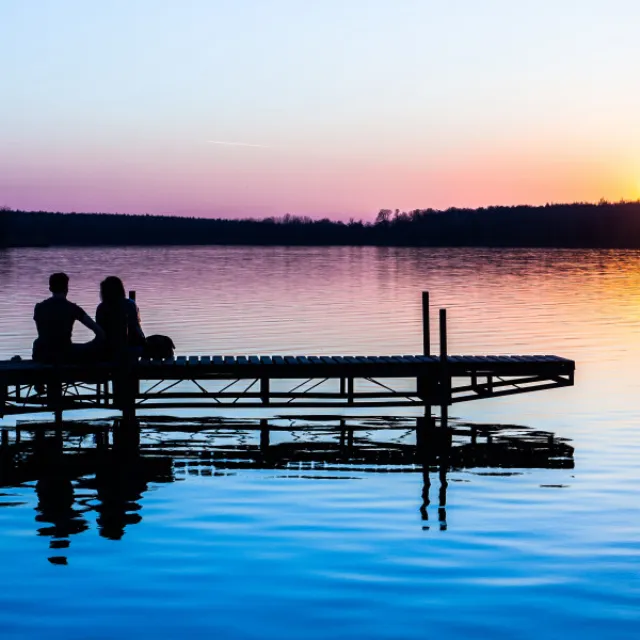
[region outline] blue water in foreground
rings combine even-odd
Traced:
[[[427,500],[423,468],[399,456],[335,462],[310,446],[327,435],[312,430],[285,437],[311,455],[265,463],[257,452],[248,462],[240,454],[259,440],[250,428],[235,435],[213,426],[198,436],[188,430],[163,436],[151,419],[145,426],[146,459],[95,466],[95,437],[64,434],[64,454],[77,461],[63,475],[47,453],[19,482],[0,458],[0,638],[9,638],[395,638],[640,638],[640,388],[637,371],[640,340],[640,252],[238,248],[160,249],[18,250],[0,254],[0,358],[27,353],[33,337],[32,306],[46,294],[46,274],[62,268],[71,274],[72,298],[93,312],[97,286],[106,266],[138,291],[145,331],[171,334],[181,353],[407,353],[420,351],[420,290],[430,289],[435,305],[449,307],[451,353],[555,353],[577,360],[576,387],[453,407],[453,426],[473,424],[482,429],[550,434],[570,452],[561,465],[546,457],[538,466],[514,465],[507,454],[428,470]],[[360,434],[377,452],[412,442],[411,410],[394,415],[399,428],[387,434],[372,427]],[[28,417],[20,420],[25,451],[29,451]],[[350,417],[352,425],[375,424],[358,415]],[[4,419],[13,441],[15,420]],[[225,455],[211,457],[219,446]]]

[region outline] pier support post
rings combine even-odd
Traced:
[[[354,400],[354,378],[350,376],[347,380],[347,401],[349,404],[353,404]]]
[[[423,338],[423,353],[426,357],[431,355],[430,334],[430,312],[429,291],[422,291],[422,316]],[[417,379],[417,392],[419,397],[424,400],[430,399],[431,394],[427,378],[423,376]],[[431,419],[431,404],[425,404],[424,411],[425,417]]]
[[[440,383],[441,427],[448,427],[448,405],[450,404],[451,382],[448,366],[447,326],[447,313],[446,309],[440,309],[439,314],[440,350],[441,379]]]
[[[140,382],[134,366],[134,362],[126,360],[115,368],[113,376],[113,397],[114,403],[122,412],[122,417],[125,422],[135,421],[136,415],[136,400],[139,394]]]
[[[260,391],[261,401],[265,404],[269,404],[270,400],[270,378],[260,378]]]
[[[423,353],[426,357],[430,355],[430,312],[429,291],[422,291],[422,315],[423,337]]]

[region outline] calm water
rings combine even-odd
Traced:
[[[278,435],[268,456],[258,448],[254,419],[268,415],[208,416],[209,421],[144,422],[141,457],[100,445],[106,415],[79,432],[32,437],[23,422],[19,458],[0,460],[0,549],[0,632],[3,638],[211,637],[240,638],[424,638],[433,636],[499,638],[636,638],[640,636],[640,386],[637,373],[640,348],[640,252],[379,249],[373,248],[155,248],[151,249],[16,250],[0,254],[0,358],[28,354],[34,335],[32,305],[46,295],[48,273],[61,269],[71,274],[72,299],[93,313],[99,280],[110,272],[124,276],[127,287],[137,289],[145,332],[171,334],[181,353],[408,353],[421,350],[420,291],[429,290],[435,305],[449,308],[451,353],[557,353],[578,361],[575,388],[454,406],[454,424],[462,433],[472,425],[493,436],[494,449],[477,448],[451,459],[446,469],[422,469],[412,456],[411,410],[383,418],[352,416],[348,424],[358,429],[350,456],[337,455],[339,444],[330,418],[276,420],[303,430]],[[469,446],[462,435],[456,445]]]

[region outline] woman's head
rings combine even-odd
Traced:
[[[109,276],[102,281],[100,285],[100,292],[102,301],[106,303],[111,303],[126,299],[124,286],[120,278],[113,276]]]

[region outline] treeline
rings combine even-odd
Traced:
[[[531,247],[640,248],[640,201],[611,203],[602,201],[597,204],[581,203],[538,206],[499,206],[475,209],[451,208],[446,210],[424,209],[405,212],[382,209],[374,222],[317,220],[289,215],[279,218],[229,220],[170,216],[36,212],[0,210],[0,246],[188,245],[227,244],[260,245],[345,245]]]

